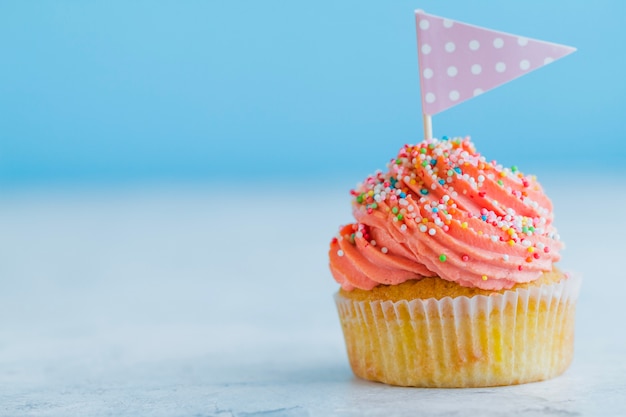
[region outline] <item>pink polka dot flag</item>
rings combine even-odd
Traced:
[[[496,31],[428,14],[417,9],[416,16],[421,91],[423,114],[433,115],[559,59],[575,51],[575,48]]]

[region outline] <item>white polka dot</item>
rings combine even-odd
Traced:
[[[449,19],[443,19],[443,26],[446,28],[451,28],[453,25],[453,21]]]
[[[550,64],[550,63],[554,61],[553,58],[549,57],[546,57],[544,60],[544,65]]]
[[[455,51],[455,44],[452,42],[447,42],[445,45],[445,50],[450,53]]]
[[[434,75],[433,70],[429,68],[425,68],[427,69],[424,69],[423,74],[424,78],[429,79]]]
[[[469,42],[469,46],[470,50],[475,51],[479,49],[480,45],[480,44],[477,40],[473,40]]]
[[[528,39],[523,37],[518,37],[517,41],[519,46],[526,46],[528,43]]]
[[[449,96],[450,100],[455,101],[457,101],[459,98],[459,92],[456,90],[452,90],[449,94]]]
[[[448,76],[452,77],[456,76],[458,72],[456,67],[455,66],[451,66],[447,68],[447,72]]]
[[[481,73],[482,71],[482,69],[481,65],[477,64],[473,64],[475,65],[472,65],[471,70],[472,74],[477,75]]]
[[[436,98],[434,94],[432,93],[427,93],[425,97],[425,101],[428,103],[432,103],[434,102]]]
[[[505,63],[501,62],[498,62],[495,67],[496,71],[500,73],[504,72],[506,70],[506,66]]]
[[[498,49],[502,48],[504,45],[504,40],[501,38],[495,38],[493,42],[493,46]]]
[[[530,63],[529,61],[524,59],[525,60],[520,61],[520,69],[525,70],[529,69],[530,65]]]
[[[429,44],[423,44],[421,48],[421,52],[426,55],[428,55],[430,53],[432,48],[431,47]]]
[[[473,95],[476,96],[477,96],[483,93],[483,90],[479,88],[477,88],[473,91]]]
[[[429,21],[425,19],[421,19],[419,25],[422,30],[427,30],[429,27]]]

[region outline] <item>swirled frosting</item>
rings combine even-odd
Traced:
[[[515,167],[506,168],[480,155],[469,138],[448,138],[425,140],[417,145],[405,145],[389,163],[387,173],[377,172],[351,191],[354,216],[357,222],[342,227],[330,246],[330,269],[336,281],[346,290],[357,288],[368,290],[380,284],[395,285],[409,280],[435,276],[466,286],[489,290],[507,289],[516,284],[534,281],[545,271],[550,271],[554,262],[558,261],[562,245],[553,224],[552,205],[534,176],[526,176]]]

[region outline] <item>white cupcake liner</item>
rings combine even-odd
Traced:
[[[496,293],[486,296],[433,298],[396,301],[354,301],[336,294],[335,299],[340,317],[351,365],[355,373],[362,378],[384,382],[395,385],[433,387],[454,387],[507,385],[547,379],[563,372],[572,360],[575,305],[582,280],[578,277],[570,277],[558,283]]]

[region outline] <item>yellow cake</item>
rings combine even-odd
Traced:
[[[507,385],[543,380],[561,374],[570,364],[573,356],[575,304],[581,281],[555,268],[562,245],[553,225],[552,205],[534,177],[524,175],[515,168],[504,168],[478,154],[468,138],[450,140],[431,139],[414,146],[406,145],[388,165],[388,171],[370,176],[352,192],[355,223],[342,227],[329,250],[331,272],[341,288],[335,297],[352,369],[361,378],[395,385],[425,387],[473,387]]]

